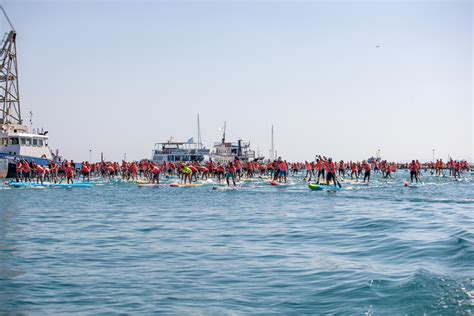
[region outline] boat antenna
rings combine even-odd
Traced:
[[[12,30],[12,31],[16,31],[15,30],[6,12],[3,7],[3,5],[0,5],[0,9],[1,9],[4,15],[10,26]]]

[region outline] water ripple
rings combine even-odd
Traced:
[[[444,315],[470,315],[474,313],[474,192],[472,182],[446,183],[440,179],[426,180],[425,186],[415,189],[403,188],[399,178],[391,182],[380,182],[334,193],[308,191],[303,182],[284,190],[257,184],[233,192],[216,191],[207,186],[185,190],[163,187],[148,191],[129,184],[102,185],[91,190],[0,190],[0,314],[90,314],[94,313],[226,315],[243,314]]]

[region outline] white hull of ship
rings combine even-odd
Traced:
[[[235,160],[235,156],[228,156],[216,155],[214,154],[210,156],[210,157],[212,161],[217,163],[226,164],[231,161],[233,162]]]
[[[0,158],[0,178],[2,178],[2,179],[7,177],[8,169],[8,160],[3,158]]]

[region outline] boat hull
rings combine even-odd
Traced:
[[[6,178],[8,174],[8,167],[9,163],[7,159],[4,158],[0,158],[0,179],[2,178]]]
[[[49,164],[49,160],[47,159],[32,157],[14,155],[8,154],[0,153],[0,178],[14,178],[16,175],[16,162],[20,160],[25,160],[31,163],[32,161],[39,165],[46,166]]]

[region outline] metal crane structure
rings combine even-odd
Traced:
[[[16,36],[17,34],[4,9],[3,6],[0,6],[2,12],[11,28],[9,32],[5,34],[1,43],[0,58],[0,129],[9,129],[8,126],[18,130],[23,130],[27,128],[23,125],[23,121],[21,115],[18,76],[18,69],[16,45]]]

